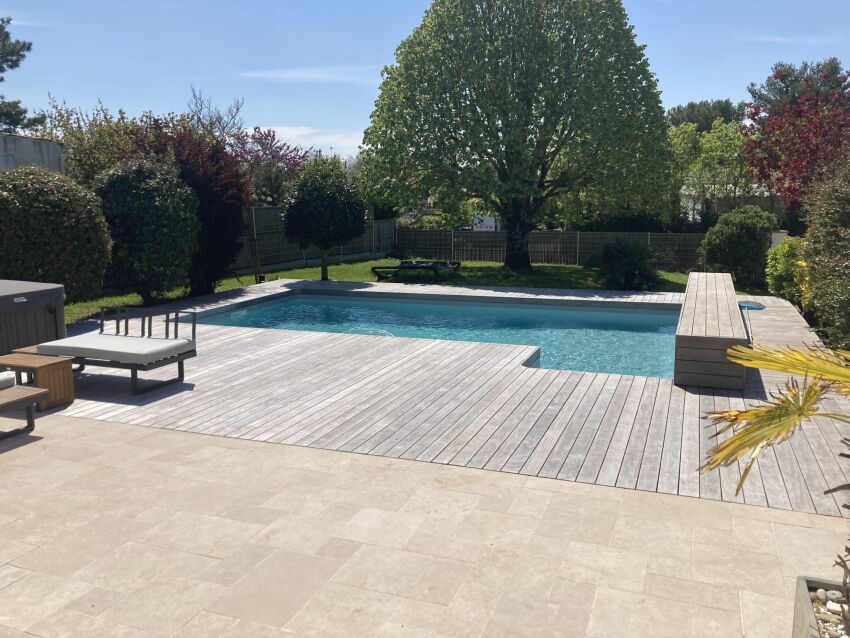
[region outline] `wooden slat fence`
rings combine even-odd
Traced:
[[[699,247],[704,237],[701,233],[590,232],[568,231],[535,231],[530,234],[529,249],[532,262],[540,264],[568,264],[587,265],[605,246],[618,238],[648,243],[655,255],[655,265],[662,269],[688,271],[699,267]],[[503,261],[505,254],[505,232],[474,232],[397,229],[397,249],[400,254],[422,258],[467,261]]]
[[[320,251],[313,247],[303,250],[287,240],[284,233],[281,211],[277,208],[253,208],[248,214],[253,214],[256,233],[256,243],[261,268],[296,266],[314,263],[320,258]],[[385,256],[395,249],[395,220],[378,220],[373,223],[371,219],[367,224],[366,232],[358,238],[331,251],[332,261],[340,261],[344,258],[364,258]],[[251,232],[250,225],[242,238],[242,249],[232,268],[237,271],[249,271],[252,267]]]

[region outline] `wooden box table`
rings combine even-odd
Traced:
[[[75,397],[72,370],[72,358],[49,356],[16,352],[11,354],[0,356],[0,370],[6,369],[15,372],[18,384],[22,384],[22,374],[26,373],[32,380],[35,386],[48,390],[49,394],[47,399],[39,402],[38,409],[45,410],[73,402]]]

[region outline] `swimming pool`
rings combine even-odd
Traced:
[[[608,309],[531,305],[524,303],[454,302],[346,296],[297,295],[200,317],[199,322],[219,325],[467,341],[539,346],[541,368],[665,377],[673,377],[675,334],[679,311],[669,310]]]

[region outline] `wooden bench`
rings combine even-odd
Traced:
[[[707,273],[693,272],[689,276],[676,334],[674,384],[724,389],[743,389],[747,370],[742,366],[728,361],[726,351],[734,345],[746,345],[750,342],[731,277],[728,273]]]
[[[48,398],[49,394],[49,390],[30,386],[14,385],[0,390],[0,411],[13,408],[25,407],[26,422],[26,426],[9,431],[0,432],[0,439],[4,439],[11,436],[31,432],[34,428],[33,407],[39,402]]]

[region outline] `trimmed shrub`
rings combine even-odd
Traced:
[[[26,280],[64,284],[68,300],[77,300],[97,297],[101,292],[104,273],[110,257],[110,239],[106,222],[97,196],[65,176],[35,167],[23,167],[0,172],[0,278]]]
[[[706,269],[711,272],[730,272],[738,285],[763,288],[765,284],[765,276],[771,231],[776,227],[776,217],[757,206],[747,205],[723,214],[716,225],[707,232],[701,247],[702,258]]]
[[[659,279],[657,273],[651,264],[653,257],[652,251],[646,244],[630,240],[617,239],[616,241],[605,246],[593,262],[603,279],[607,288],[617,290],[647,290]]]
[[[772,294],[786,299],[796,304],[800,304],[802,299],[800,263],[803,259],[804,241],[801,237],[788,237],[783,242],[768,250],[766,272],[768,289]]]
[[[181,181],[174,166],[166,163],[138,159],[127,161],[104,173],[97,179],[96,192],[101,198],[103,210],[113,241],[112,261],[107,279],[122,288],[135,290],[147,304],[152,301],[155,295],[171,289],[178,281],[187,277],[189,265],[196,251],[199,223],[196,215],[198,200],[193,191]]]
[[[181,180],[193,190],[198,199],[197,216],[199,220],[198,246],[189,269],[190,288],[193,295],[214,293],[216,284],[223,279],[238,255],[241,247],[240,237],[245,225],[244,212],[250,202],[250,184],[248,176],[239,160],[228,148],[225,140],[213,138],[196,128],[177,125],[152,117],[136,135],[137,153],[147,157],[153,156],[165,161],[173,160]]]
[[[806,236],[805,260],[813,306],[822,329],[821,334],[833,347],[850,348],[850,165],[845,165],[830,179],[815,188],[806,201],[805,210],[808,229]]]
[[[284,214],[284,229],[287,239],[303,249],[313,245],[321,250],[322,258],[321,266],[322,280],[328,280],[328,251],[358,237],[366,231],[366,210],[364,202],[339,159],[318,156],[310,162],[299,177],[292,202]]]

